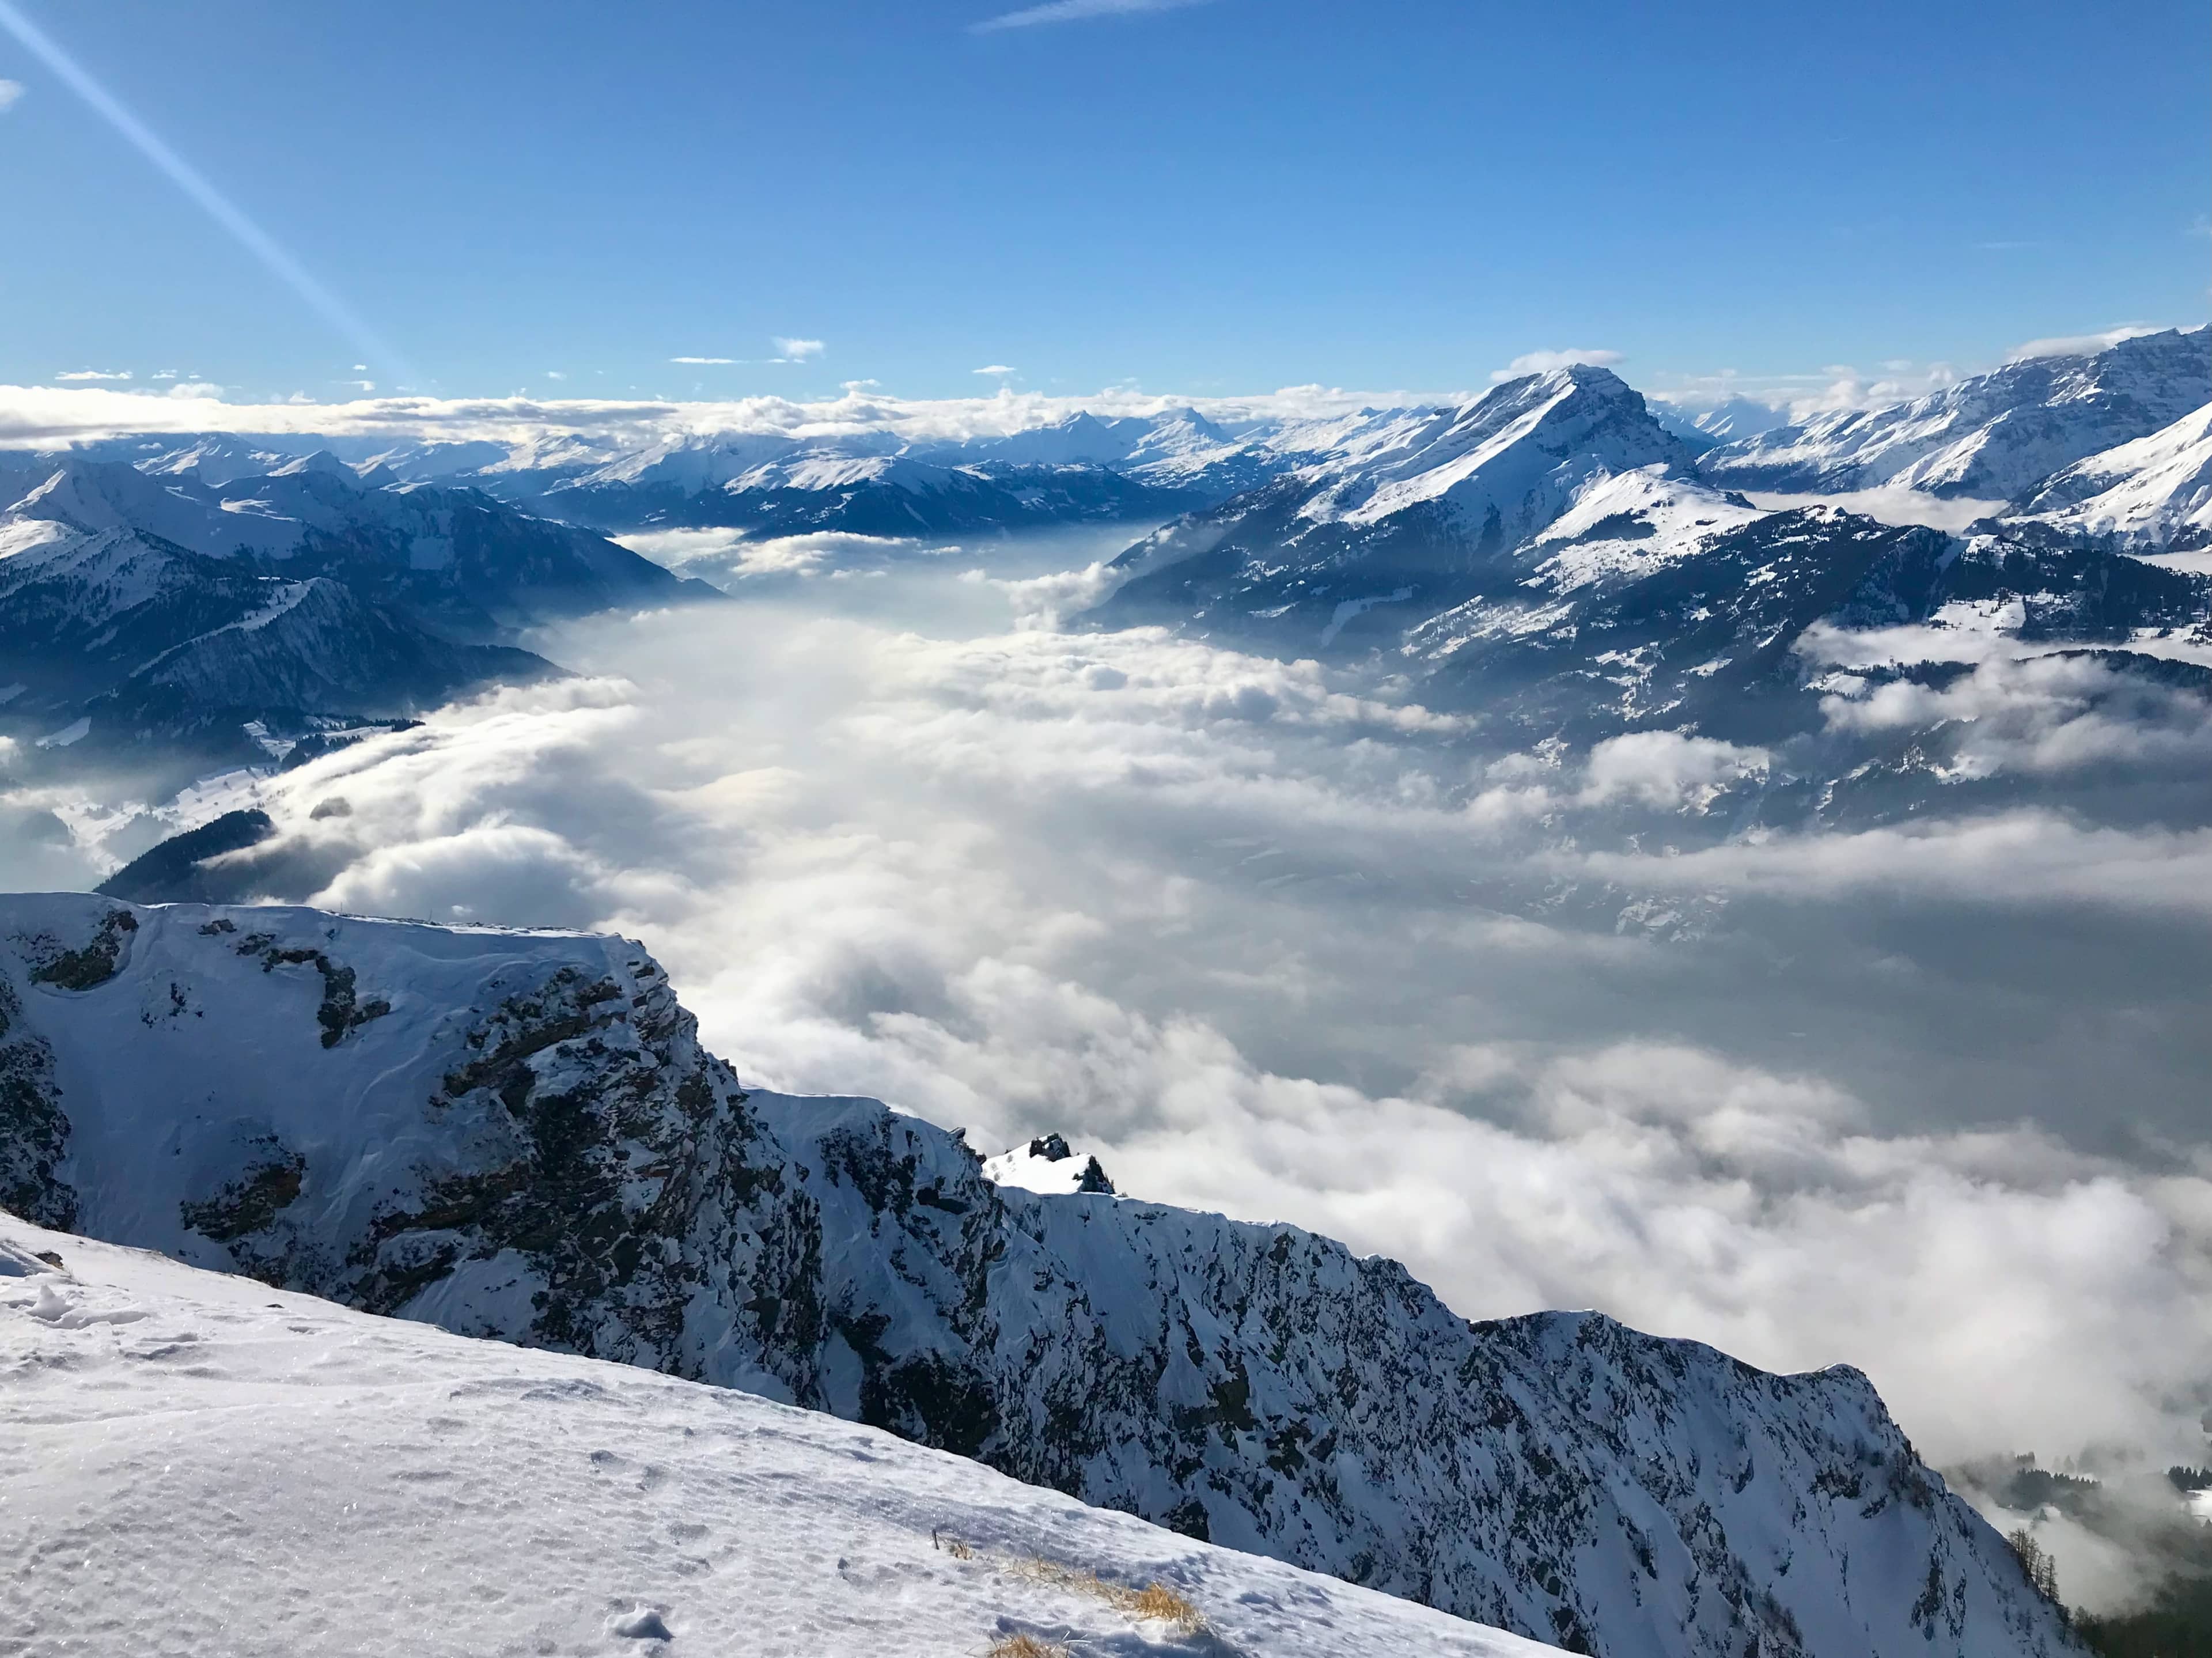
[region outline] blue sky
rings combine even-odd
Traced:
[[[11,228],[0,249],[0,380],[35,385],[67,372],[195,373],[247,395],[347,396],[351,378],[450,394],[819,395],[860,378],[908,398],[974,394],[1004,365],[1022,386],[1069,394],[1123,381],[1204,395],[1307,382],[1375,389],[1466,387],[1532,349],[1604,349],[1641,385],[1733,368],[1753,379],[1936,360],[1982,367],[2024,339],[2132,323],[2196,323],[2206,314],[2209,16],[2195,0],[2073,4],[1492,3],[1492,0],[1066,0],[1036,21],[985,27],[1007,0],[812,0],[812,3],[276,3],[11,0],[390,345],[361,348],[290,289],[3,31],[0,183]]]

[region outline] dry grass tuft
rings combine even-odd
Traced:
[[[1206,1618],[1194,1604],[1178,1591],[1156,1582],[1139,1590],[1101,1578],[1095,1570],[1079,1569],[1036,1557],[1012,1568],[1017,1574],[1097,1599],[1137,1619],[1164,1621],[1183,1633],[1195,1633],[1207,1627]]]
[[[1180,1592],[1156,1582],[1133,1594],[1126,1606],[1139,1619],[1166,1622],[1186,1632],[1195,1632],[1205,1626],[1206,1620],[1197,1606]]]
[[[999,1638],[986,1650],[985,1658],[1067,1658],[1068,1649],[1061,1645],[1048,1643],[1028,1633],[1020,1633]]]

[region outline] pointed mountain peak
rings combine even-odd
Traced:
[[[982,1173],[994,1183],[1050,1194],[1085,1194],[1116,1195],[1116,1189],[1096,1157],[1076,1152],[1056,1131],[1036,1138],[984,1163]]]
[[[280,477],[293,477],[317,475],[333,477],[350,484],[357,484],[362,481],[355,470],[330,451],[319,450],[276,468],[268,476]]]
[[[11,511],[22,517],[67,522],[86,530],[144,529],[174,508],[174,501],[162,483],[143,474],[128,463],[92,460],[64,455],[55,472],[17,502]]]

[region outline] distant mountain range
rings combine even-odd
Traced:
[[[411,715],[469,686],[556,671],[517,650],[519,629],[550,617],[706,595],[602,533],[713,527],[751,538],[820,531],[911,537],[1013,534],[1066,523],[1160,524],[1114,561],[1114,584],[1081,626],[1162,626],[1252,650],[1381,662],[1433,704],[1473,712],[1513,744],[1665,728],[1771,744],[1820,734],[1835,707],[1903,678],[1945,683],[1990,653],[2074,653],[2174,689],[2212,670],[2212,574],[2190,561],[2212,534],[2212,332],[2201,329],[2133,337],[2094,355],[2027,360],[1905,404],[1771,427],[1742,399],[1696,419],[1646,401],[1605,368],[1577,365],[1506,381],[1459,407],[1367,410],[1324,419],[1218,421],[1188,407],[1138,418],[1077,414],[1030,431],[957,442],[892,434],[690,434],[640,446],[554,432],[517,445],[330,440],[326,450],[242,435],[119,439],[64,456],[0,455],[0,724],[23,742],[274,756],[311,732]],[[1815,769],[1883,777],[1897,756],[1832,744]],[[1966,533],[1912,527],[1914,500],[1959,516],[1986,499],[1990,515]],[[1840,786],[1820,793],[1829,808],[1893,795]],[[1907,751],[1939,757],[1959,735],[1930,729]],[[1881,519],[1848,510],[1881,492]]]
[[[507,642],[524,626],[617,606],[644,607],[716,595],[594,534],[536,518],[476,490],[404,483],[378,468],[359,472],[323,452],[254,472],[240,465],[273,459],[204,443],[143,467],[73,455],[0,460],[0,717],[33,746],[88,745],[85,753],[271,758],[304,736],[420,714],[474,686],[556,673],[553,665]]]
[[[2038,357],[2017,362],[1910,402],[1886,408],[1833,411],[1721,446],[1702,457],[1699,468],[1712,482],[1727,487],[1795,493],[1842,493],[1896,485],[1936,495],[2000,501],[2017,501],[2052,474],[2086,457],[2157,431],[2204,405],[2212,391],[2212,333],[2200,328],[2128,338],[2094,355]]]
[[[1959,786],[1956,721],[1844,738],[1835,711],[1899,682],[1948,684],[1990,657],[2063,656],[2167,690],[2212,695],[2212,571],[2186,556],[2212,534],[2212,335],[2203,330],[2133,338],[2096,355],[2023,362],[1893,410],[1822,419],[1697,452],[1607,369],[1577,365],[1504,383],[1456,410],[1403,412],[1262,485],[1170,522],[1115,561],[1121,582],[1084,619],[1094,628],[1158,625],[1275,654],[1369,658],[1413,681],[1424,702],[1473,713],[1514,745],[1667,729],[1764,744],[1797,742],[1816,787],[1766,795],[1762,812],[1909,811],[1935,782]],[[1995,491],[2012,501],[1962,534],[1881,520],[1838,506],[1753,497],[1729,483],[1852,497],[1875,488],[1937,501]]]

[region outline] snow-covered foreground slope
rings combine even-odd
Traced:
[[[11,1654],[256,1655],[701,1654],[749,1658],[969,1658],[1022,1633],[1084,1654],[1242,1654],[1263,1658],[1364,1658],[1387,1653],[1530,1658],[1550,1649],[1394,1598],[1187,1539],[833,1418],[622,1366],[462,1338],[0,1218],[0,1614]],[[1121,1589],[1164,1585],[1203,1616],[1204,1630],[1124,1610],[1086,1584],[1091,1572]]]
[[[2069,1641],[2001,1540],[1926,1468],[1857,1371],[1771,1376],[1696,1344],[1648,1338],[1595,1315],[1557,1314],[1468,1325],[1401,1269],[1285,1225],[1251,1225],[1101,1193],[1043,1194],[994,1184],[959,1138],[870,1102],[744,1094],[641,947],[615,938],[442,929],[275,908],[141,908],[70,895],[0,899],[0,1204],[38,1220],[380,1311],[726,1385],[883,1427],[1101,1505],[1610,1658],[1731,1658],[1753,1646],[1772,1656],[2056,1655]]]

